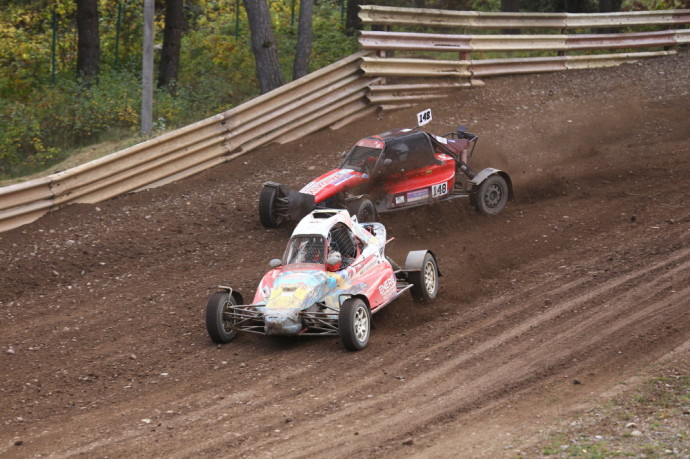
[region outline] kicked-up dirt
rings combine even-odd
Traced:
[[[345,352],[337,338],[278,339],[244,334],[228,345],[214,345],[206,333],[203,315],[209,287],[227,282],[250,298],[270,259],[281,256],[292,227],[267,230],[258,223],[257,200],[262,182],[271,179],[297,188],[338,163],[339,155],[361,136],[412,125],[421,106],[359,121],[337,131],[323,131],[284,146],[273,145],[178,183],[93,205],[70,206],[0,236],[0,457],[403,457],[509,457],[531,449],[575,409],[603,404],[658,362],[688,362],[690,332],[690,55],[683,54],[613,68],[490,79],[485,87],[455,92],[429,104],[435,117],[427,130],[443,134],[464,123],[481,136],[472,165],[499,167],[511,173],[517,198],[497,218],[480,217],[463,199],[380,217],[394,240],[387,252],[398,260],[410,249],[434,249],[443,275],[437,302],[420,307],[406,296],[374,316],[374,329],[368,347],[360,352]],[[690,454],[687,434],[672,446],[681,454]]]

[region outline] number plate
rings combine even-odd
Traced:
[[[448,186],[447,182],[445,182],[440,184],[432,186],[432,197],[436,197],[446,195],[448,192]]]
[[[417,116],[418,122],[418,126],[422,126],[432,121],[432,116],[431,109],[427,109],[423,111],[418,113]]]

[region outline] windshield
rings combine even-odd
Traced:
[[[305,263],[324,264],[325,239],[321,236],[295,236],[290,240],[284,256],[284,265],[299,263]]]
[[[340,167],[342,169],[351,169],[363,173],[370,174],[382,151],[382,148],[375,148],[355,145],[346,156]]]

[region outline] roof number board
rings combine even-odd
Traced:
[[[418,126],[422,126],[432,121],[432,116],[431,109],[427,109],[423,111],[418,113],[417,116]]]

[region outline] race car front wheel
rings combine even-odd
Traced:
[[[371,313],[366,303],[362,300],[358,298],[351,298],[344,301],[340,309],[338,326],[340,339],[344,347],[349,350],[354,351],[363,349],[367,344],[369,339],[371,326]]]
[[[472,201],[478,213],[488,216],[492,216],[498,214],[505,206],[509,197],[509,189],[506,180],[500,175],[491,175],[479,185],[474,187],[473,192]]]
[[[372,202],[367,198],[362,198],[348,204],[347,208],[350,214],[356,216],[359,223],[373,222],[376,221],[376,210]]]
[[[433,300],[437,296],[439,285],[439,273],[437,264],[435,258],[431,253],[427,252],[423,259],[421,270],[408,273],[408,279],[413,285],[410,290],[413,297],[416,301],[424,302]]]
[[[206,309],[206,325],[208,333],[214,342],[222,344],[229,342],[235,338],[237,334],[237,330],[230,328],[230,322],[225,320],[223,313],[226,312],[228,306],[235,306],[236,302],[232,295],[227,292],[216,292],[209,298]]]
[[[280,195],[280,191],[277,187],[265,185],[262,189],[259,199],[259,215],[262,225],[267,228],[273,228],[278,227],[283,224],[285,218],[283,214],[285,212],[283,200]]]

